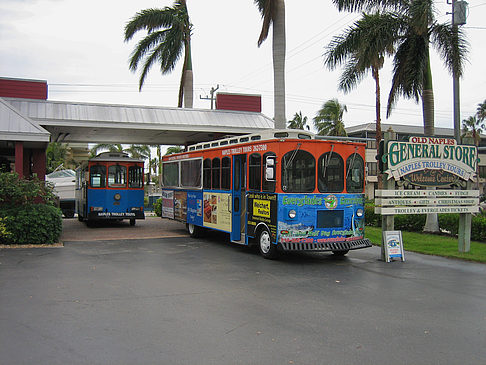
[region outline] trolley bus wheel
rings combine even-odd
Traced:
[[[134,219],[130,219],[130,226],[134,226],[136,224],[136,220]]]
[[[201,237],[203,234],[203,228],[200,227],[190,223],[189,223],[185,225],[191,237],[196,238]]]
[[[271,237],[269,231],[266,229],[262,229],[259,234],[258,237],[258,244],[259,250],[262,256],[267,259],[274,259],[278,256],[277,245],[271,243]]]
[[[349,251],[350,250],[340,250],[338,251],[332,251],[335,256],[341,257],[346,255]]]

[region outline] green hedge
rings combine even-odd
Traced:
[[[52,186],[37,178],[31,179],[25,179],[21,178],[15,173],[0,173],[0,243],[7,244],[52,244],[58,242],[62,231],[62,214],[60,209],[55,206],[55,197]]]
[[[162,215],[162,198],[158,198],[160,199],[157,199],[153,206],[153,210],[158,217],[161,217]]]
[[[399,230],[415,232],[422,232],[426,221],[426,214],[420,214],[418,215],[395,215],[394,224],[395,229]],[[482,214],[472,215],[471,232],[471,240],[486,242],[486,216]],[[459,214],[438,214],[438,220],[440,229],[444,232],[448,233],[452,236],[457,236],[459,224]],[[367,226],[381,227],[381,215],[374,213],[374,205],[368,203],[365,207],[365,222]]]
[[[60,236],[62,231],[62,217],[60,209],[51,205],[39,204],[32,204],[0,209],[0,216],[8,234],[0,237],[0,242],[7,244],[52,244],[58,242]]]

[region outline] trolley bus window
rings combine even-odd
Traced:
[[[111,187],[126,187],[126,182],[127,170],[126,166],[116,165],[112,165],[108,167],[108,186]]]
[[[130,166],[128,170],[129,174],[129,178],[128,183],[129,188],[142,188],[143,186],[143,176],[142,167],[138,166]]]
[[[362,158],[359,154],[355,153],[348,157],[346,164],[347,165],[346,172],[346,188],[348,193],[362,193],[364,186],[364,162]]]
[[[212,189],[219,189],[220,187],[220,159],[218,158],[214,158],[212,161]]]
[[[252,190],[260,191],[261,189],[261,155],[256,153],[255,153],[251,155],[250,154],[249,163],[249,189]]]
[[[328,192],[339,193],[343,191],[344,187],[344,162],[342,158],[338,153],[332,151],[322,154],[318,161],[318,190],[321,192]]]
[[[263,155],[263,160],[265,163],[263,167],[263,176],[264,176],[262,184],[262,190],[266,192],[275,192],[275,188],[276,184],[275,180],[276,176],[275,177],[276,171],[276,154],[272,152],[268,152]]]
[[[211,159],[208,158],[204,160],[203,167],[203,188],[206,189],[211,189]]]
[[[186,187],[194,187],[198,188],[201,187],[201,159],[196,159],[198,160],[193,160],[181,161],[181,186]]]
[[[106,187],[106,166],[100,165],[94,165],[90,167],[90,187],[97,188],[102,188]]]
[[[167,163],[163,163],[163,185],[166,186],[176,187],[178,186],[179,174],[179,163],[177,162],[171,162]]]
[[[284,154],[282,161],[282,190],[286,192],[313,192],[315,185],[315,159],[309,152],[297,149]]]
[[[230,190],[231,186],[231,159],[228,157],[223,157],[222,161],[221,178],[221,189],[226,190]]]

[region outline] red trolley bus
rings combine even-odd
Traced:
[[[364,189],[365,185],[364,162],[365,144],[355,142],[317,139],[313,133],[297,130],[281,130],[229,138],[189,146],[186,152],[165,156],[163,160],[162,217],[178,220],[186,224],[191,236],[199,236],[206,228],[229,232],[231,241],[245,245],[257,244],[264,258],[275,258],[280,251],[330,251],[337,255],[345,255],[348,251],[372,246],[370,241],[364,238]]]

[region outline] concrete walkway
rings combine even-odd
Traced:
[[[130,226],[128,220],[117,222],[102,222],[92,227],[88,227],[85,222],[80,222],[76,219],[63,219],[63,231],[61,237],[61,242],[78,241],[96,241],[136,239],[171,238],[189,236],[183,223],[154,216],[149,216],[144,220],[137,220],[135,226]]]

